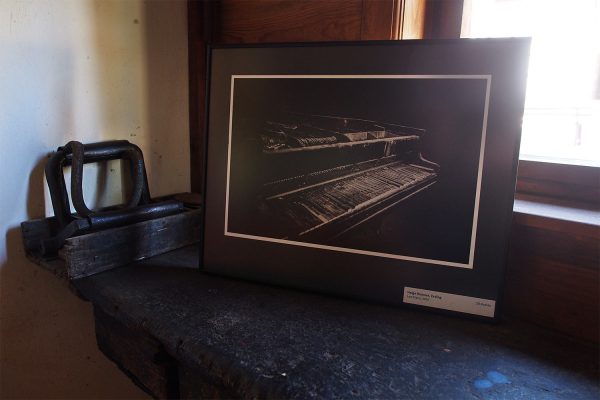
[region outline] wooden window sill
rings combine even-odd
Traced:
[[[598,343],[600,332],[600,289],[600,254],[598,245],[600,236],[600,211],[594,203],[551,199],[546,197],[518,194],[515,199],[504,295],[505,299],[505,313],[569,335],[587,342]]]
[[[516,224],[553,230],[557,230],[579,234],[585,234],[589,236],[598,236],[600,225],[600,210],[589,203],[578,202],[555,199],[549,199],[544,197],[524,194],[517,194],[515,198],[513,219]]]

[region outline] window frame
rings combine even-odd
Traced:
[[[519,160],[519,164],[516,188],[516,193],[520,195],[532,195],[538,197],[542,200],[555,200],[572,202],[571,207],[580,208],[591,206],[600,209],[598,202],[600,195],[600,168],[595,166],[571,164],[548,161],[541,161],[524,158]]]
[[[525,157],[519,157],[519,164],[516,187],[516,195],[536,196],[541,201],[568,201],[573,208],[590,208],[600,209],[600,167],[584,165],[548,159],[541,160]],[[422,29],[424,39],[445,38],[460,38],[466,22],[470,19],[470,15],[463,12],[465,6],[474,0],[448,0],[444,1],[428,0],[403,0],[421,3],[425,10],[425,16]]]
[[[387,38],[394,40],[403,39],[425,39],[460,38],[463,22],[467,22],[470,16],[463,13],[464,6],[474,0],[363,0],[363,22],[368,29],[361,33],[362,39]],[[191,180],[192,192],[203,192],[198,165],[201,165],[203,150],[204,124],[206,101],[205,97],[207,68],[205,56],[206,44],[218,37],[220,21],[219,13],[220,1],[216,0],[201,2],[188,0],[188,42],[190,74],[190,114]],[[525,158],[520,158],[516,188],[517,195],[537,196],[544,200],[570,201],[574,203],[586,203],[585,206],[599,207],[600,189],[600,167],[592,167],[545,160],[543,161]]]

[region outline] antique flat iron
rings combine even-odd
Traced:
[[[142,151],[135,145],[126,140],[114,140],[99,143],[83,144],[77,141],[71,141],[60,147],[49,159],[45,167],[45,172],[55,217],[58,228],[55,235],[41,240],[40,247],[41,254],[45,256],[56,254],[68,238],[82,234],[167,216],[185,211],[183,202],[177,200],[153,201],[150,196]],[[120,159],[128,162],[131,175],[132,189],[126,204],[93,211],[85,203],[83,193],[83,165],[88,163]],[[63,170],[67,165],[72,167],[70,186],[73,206],[76,212],[71,214],[70,202]]]

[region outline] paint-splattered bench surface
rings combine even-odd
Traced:
[[[72,282],[78,294],[94,304],[98,342],[102,351],[122,368],[139,385],[155,397],[210,398],[319,398],[496,399],[598,399],[600,395],[598,375],[598,350],[530,325],[507,320],[497,325],[392,307],[371,304],[206,275],[197,270],[197,252],[191,247]]]

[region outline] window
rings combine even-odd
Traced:
[[[580,0],[569,2],[554,0],[545,1],[527,0],[464,0],[462,37],[487,37],[532,36],[532,43],[520,158],[583,165],[600,166],[600,0]]]

